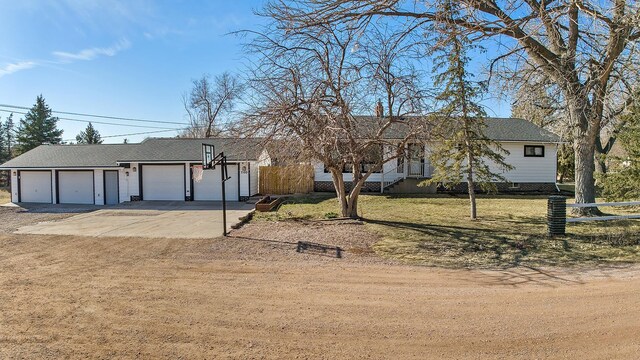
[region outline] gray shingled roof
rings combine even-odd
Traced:
[[[202,143],[214,144],[216,152],[224,151],[228,161],[257,160],[264,149],[260,139],[188,139],[166,138],[150,138],[138,144],[71,145],[42,145],[1,165],[0,169],[14,168],[81,167],[118,167],[118,162],[145,161],[188,161],[201,162],[201,156]]]
[[[489,139],[497,141],[519,141],[532,142],[551,143],[562,142],[559,136],[532,123],[524,119],[512,118],[485,118],[485,134]],[[419,121],[418,117],[410,117],[405,120],[407,123],[395,123],[390,126],[384,134],[384,138],[389,139],[399,139],[404,138],[411,127],[409,124],[413,121]],[[361,131],[365,137],[371,132],[375,132],[382,124],[387,120],[369,116],[357,116],[356,119],[360,121]]]
[[[137,144],[116,144],[111,145],[42,145],[23,154],[1,165],[0,168],[31,168],[64,167],[116,167],[119,157]]]
[[[224,151],[229,161],[236,161],[257,160],[264,149],[263,143],[263,139],[249,138],[227,138],[193,139],[165,138],[152,138],[144,141],[138,146],[132,149],[119,159],[121,161],[201,161],[202,155],[202,143],[213,144],[216,152]]]

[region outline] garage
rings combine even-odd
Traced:
[[[204,170],[202,181],[198,182],[194,181],[194,200],[199,201],[222,201],[221,174],[221,167],[217,166],[214,170]],[[226,200],[231,201],[239,201],[238,164],[232,164],[227,166],[230,179],[225,182],[226,188]]]
[[[19,202],[32,203],[52,203],[52,175],[51,171],[19,171],[19,184],[20,188],[19,195],[20,193]]]
[[[140,166],[141,170],[141,176],[142,196],[143,200],[183,201],[185,200],[185,168],[183,164],[175,165],[151,165],[145,164]]]
[[[72,171],[62,170],[57,172],[58,199],[58,203],[63,204],[94,204],[94,173],[92,170],[88,171]]]

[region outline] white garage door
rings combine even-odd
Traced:
[[[143,200],[185,201],[185,170],[184,165],[142,165],[142,184]]]
[[[203,179],[199,182],[194,182],[194,200],[206,200],[210,201],[213,200],[218,201],[222,200],[222,195],[220,167],[218,166],[213,170],[205,170],[203,174]],[[238,165],[228,165],[228,176],[231,178],[225,182],[226,188],[225,187],[226,199],[228,201],[238,201],[239,197],[238,188]]]
[[[51,171],[20,171],[20,201],[27,203],[52,203],[52,175]]]
[[[58,183],[58,202],[62,204],[94,204],[94,176],[93,171],[59,171],[57,179]]]

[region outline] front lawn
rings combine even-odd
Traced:
[[[437,195],[416,197],[402,196],[362,195],[360,199],[360,214],[366,221],[367,228],[381,236],[382,240],[373,245],[373,250],[380,256],[414,264],[448,267],[506,267],[522,265],[531,266],[560,266],[609,265],[640,262],[640,224],[638,220],[568,224],[566,237],[553,239],[546,238],[546,208],[547,198],[543,196],[481,196],[478,200],[478,221],[468,221],[468,199],[464,196]],[[277,213],[257,214],[256,221],[281,220],[291,218],[321,219],[334,217],[339,213],[335,197],[317,196],[293,198],[283,204]],[[606,212],[619,213],[619,209],[603,208]]]

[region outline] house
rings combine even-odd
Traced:
[[[93,204],[97,205],[114,204],[134,200],[190,201],[195,200],[221,200],[221,186],[222,180],[219,166],[212,170],[205,170],[201,181],[194,181],[192,176],[193,166],[202,165],[202,143],[213,144],[217,153],[223,151],[227,157],[229,180],[225,182],[227,201],[241,201],[258,193],[259,166],[270,164],[270,159],[259,139],[235,139],[227,138],[205,139],[151,138],[137,144],[63,145],[42,145],[1,165],[0,169],[10,170],[12,203]]]
[[[526,120],[514,118],[485,118],[485,136],[498,142],[510,153],[505,158],[506,163],[513,165],[513,169],[503,173],[497,168],[493,171],[502,174],[509,182],[496,184],[500,192],[542,192],[547,193],[556,192],[557,152],[561,139],[556,135]],[[364,186],[364,191],[388,193],[407,193],[436,192],[436,186],[422,187],[416,186],[422,181],[431,177],[434,170],[429,161],[429,143],[417,140],[408,144],[405,150],[406,157],[385,162],[381,171],[371,174]],[[321,162],[314,162],[314,191],[334,191],[331,175]],[[402,139],[406,136],[406,128],[402,126],[391,126],[383,135],[385,141],[391,142]],[[351,171],[348,166],[343,173],[346,187],[350,185]],[[368,117],[356,117],[363,124],[375,123],[375,118]],[[460,184],[454,191],[466,192],[466,184]],[[388,153],[395,152],[395,148],[381,150]],[[359,164],[364,167],[368,164]]]

